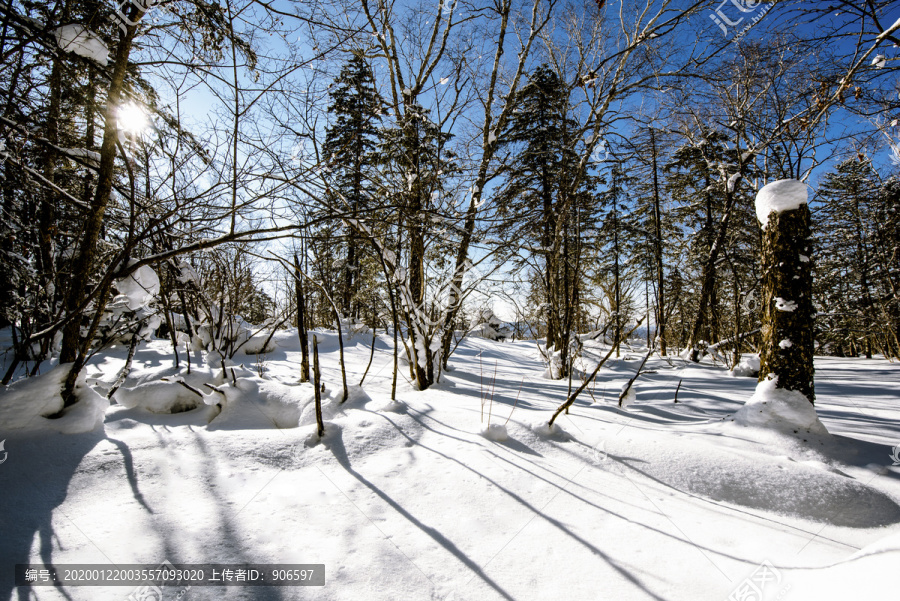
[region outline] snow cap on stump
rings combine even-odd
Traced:
[[[785,179],[773,182],[763,187],[757,194],[755,205],[757,217],[765,230],[767,226],[769,216],[773,211],[779,214],[786,211],[797,210],[800,206],[808,203],[808,185],[796,179]]]

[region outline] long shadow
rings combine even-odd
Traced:
[[[810,490],[807,499],[807,504],[800,507],[784,506],[780,499],[772,498],[760,491],[755,484],[736,477],[717,489],[699,493],[667,482],[628,462],[634,459],[622,457],[616,460],[622,465],[664,486],[670,487],[692,496],[705,497],[715,501],[762,511],[795,517],[841,527],[860,528],[873,528],[892,525],[900,522],[900,508],[892,498],[878,490],[871,488],[865,501],[867,508],[874,507],[881,513],[850,511],[849,507],[860,500],[858,496],[858,489],[849,491],[843,489],[831,492],[832,496],[845,493],[834,502],[826,506],[814,504],[819,500],[815,490]]]
[[[763,514],[758,514],[733,505],[725,505],[713,499],[678,489],[673,489],[695,500],[716,508],[719,512],[731,516],[735,513],[740,513],[762,521],[770,522],[840,545],[847,547],[847,544],[821,535],[821,530],[817,533],[768,517]],[[548,480],[541,478],[557,487],[562,491],[609,514],[622,519],[626,518],[608,509],[595,505],[576,494]],[[696,544],[692,541],[686,541],[698,548],[723,557],[746,563],[753,563],[746,559],[727,554],[722,551]],[[634,466],[624,462],[646,463],[645,460],[631,457],[607,455],[608,460],[625,465],[636,471]],[[639,524],[643,527],[665,536],[679,540],[683,540],[669,533],[652,527],[646,524]],[[640,474],[645,475],[659,486],[666,488],[673,488],[669,484],[639,470]],[[576,459],[585,460],[581,456],[559,444],[558,449]],[[555,472],[525,457],[524,459],[536,468],[541,469],[558,476]],[[605,494],[600,491],[589,488],[578,482],[572,480],[572,484],[595,494]],[[586,448],[593,448],[573,436],[569,436],[572,441]],[[540,478],[537,474],[518,465],[519,468]]]
[[[479,442],[456,436],[438,430],[429,426],[423,421],[415,417],[418,416],[432,420],[448,429],[463,433],[471,434],[467,431],[462,430],[435,418],[426,412],[407,408],[407,414],[424,429],[431,431],[442,436],[468,444],[480,446]],[[494,443],[524,454],[542,457],[541,454],[516,439],[510,437],[503,441],[493,441]],[[382,415],[377,412],[371,412],[380,416]]]
[[[627,521],[667,538],[689,544],[702,551],[735,561],[750,564],[749,560],[706,546],[701,545],[689,539],[684,539],[663,530],[634,520],[591,501],[584,497],[538,474],[495,453],[491,452],[494,457],[507,463],[512,467],[517,468],[539,480],[557,488],[563,493],[581,502],[620,520]],[[588,487],[580,487],[594,494],[602,495],[615,500],[615,498]],[[704,498],[688,495],[697,500],[710,503],[716,506],[720,511],[723,507]],[[659,513],[671,521],[671,517],[660,511],[658,507],[654,507]],[[643,461],[638,459],[632,459],[636,461]],[[757,516],[747,513],[747,515]],[[543,467],[534,464],[537,467]]]
[[[136,501],[150,514],[154,513],[145,500],[142,493],[140,492],[136,475],[134,468],[133,457],[130,448],[122,441],[107,437],[107,440],[115,445],[122,455],[124,467],[126,471],[127,479],[133,495]]]
[[[54,545],[53,512],[65,501],[70,482],[83,459],[105,437],[101,430],[83,434],[71,435],[43,432],[39,434],[0,434],[0,439],[5,439],[6,460],[0,467],[0,531],[2,535],[0,550],[0,598],[7,601],[17,590],[19,599],[23,601],[31,597],[28,587],[15,588],[13,569],[14,564],[28,564],[32,558],[31,551],[37,534],[39,541],[40,563],[53,564],[52,554]],[[65,598],[71,599],[65,590],[57,589]]]
[[[453,392],[465,396],[483,398],[485,392],[479,389],[483,386],[488,392],[493,389],[498,391],[502,390],[517,391],[521,388],[521,392],[526,396],[548,397],[548,387],[541,383],[512,378],[504,378],[499,374],[495,379],[492,373],[484,377],[483,383],[479,374],[458,371],[450,374],[450,378],[467,383],[470,387],[457,387]],[[500,394],[494,396],[493,402],[499,404],[510,405],[514,403],[515,398],[505,398]],[[534,407],[533,403],[525,400],[520,393],[518,403],[519,407],[530,408]]]
[[[347,472],[379,497],[407,520],[414,525],[462,562],[470,570],[479,577],[505,599],[515,601],[513,597],[483,572],[481,568],[438,530],[423,523],[410,513],[383,491],[359,473],[353,469],[343,443],[342,436],[338,435],[329,440],[329,448],[339,463]]]
[[[660,601],[664,599],[651,591],[638,579],[626,569],[619,565],[607,554],[571,530],[563,523],[546,514],[513,491],[462,462],[435,449],[416,441],[407,435],[399,426],[386,416],[381,416],[391,423],[399,433],[415,444],[478,475],[517,502],[529,511],[540,516],[552,525],[584,546],[604,561],[612,568],[626,579],[651,597]],[[476,573],[486,579],[480,569],[476,569]],[[347,464],[345,468],[349,467],[349,462],[344,451]],[[426,427],[411,415],[414,420]],[[367,481],[363,483],[371,487]]]
[[[227,550],[228,554],[223,556],[205,557],[201,563],[260,563],[260,557],[252,557],[245,548],[244,538],[239,530],[240,526],[237,519],[241,512],[254,502],[257,495],[281,473],[280,471],[235,513],[231,512],[225,498],[217,486],[207,486],[207,491],[213,501],[213,505],[220,513],[221,518],[219,524],[219,539],[216,545],[216,550]],[[215,484],[215,455],[211,453],[202,436],[195,436],[194,442],[202,459],[200,463],[203,469],[203,475],[207,483]],[[272,586],[252,587],[252,594],[247,596],[260,601],[280,601],[284,599],[284,591],[282,587]],[[277,522],[272,522],[271,527],[275,528]]]
[[[519,441],[509,436],[506,440],[497,442],[494,443],[524,455],[531,455],[539,457],[544,457],[540,453],[534,450],[530,447]]]

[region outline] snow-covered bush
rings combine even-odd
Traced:
[[[470,333],[490,340],[501,341],[509,337],[510,333],[509,329],[504,326],[502,321],[494,313],[492,309],[488,308],[483,308],[477,312],[473,321],[476,325],[470,329]]]
[[[206,310],[201,312],[199,322],[196,328],[196,333],[203,347],[209,350],[219,350],[229,357],[240,346],[246,343],[252,337],[252,326],[239,315],[226,315],[219,306],[213,306]]]
[[[100,323],[98,332],[100,339],[106,342],[129,343],[134,335],[140,340],[149,340],[160,326],[163,320],[155,303],[160,291],[160,279],[152,267],[144,265],[129,275],[114,282],[114,287],[118,294],[108,303]],[[129,265],[133,265],[136,261],[132,260]]]

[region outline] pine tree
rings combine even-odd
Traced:
[[[881,312],[884,317],[885,351],[900,359],[900,270],[897,266],[900,262],[900,180],[896,177],[892,177],[884,183],[879,191],[876,207],[876,225],[874,250],[875,262],[878,268],[878,280],[880,287],[878,297]]]
[[[332,102],[328,110],[335,120],[327,129],[323,152],[330,171],[328,203],[331,210],[346,214],[352,219],[360,219],[371,207],[372,172],[374,168],[374,154],[378,140],[382,100],[375,87],[373,73],[360,52],[355,52],[343,68],[330,94]],[[369,256],[366,245],[352,226],[346,226],[344,259],[337,297],[344,316],[358,318],[360,314],[360,296],[364,278],[363,272],[364,256]]]
[[[820,187],[818,199],[822,206],[817,213],[815,226],[818,231],[823,233],[821,258],[817,264],[819,301],[824,310],[819,326],[825,329],[822,339],[833,343],[838,353],[843,355],[845,344],[850,354],[855,355],[861,350],[870,358],[872,354],[872,338],[880,328],[880,317],[877,305],[875,254],[878,203],[880,183],[869,159],[851,158],[838,164],[834,172],[826,174]]]
[[[644,131],[639,131],[631,138],[632,150],[623,169],[630,175],[628,184],[632,201],[628,228],[633,244],[629,264],[634,265],[645,280],[645,284],[652,293],[654,323],[656,327],[656,338],[660,353],[665,357],[667,349],[666,325],[676,305],[667,301],[675,298],[668,279],[666,266],[678,263],[681,258],[681,246],[684,236],[682,230],[672,217],[669,210],[671,203],[665,185],[664,165],[668,162],[665,153],[666,142],[662,133],[653,128]]]
[[[628,297],[630,291],[631,267],[627,258],[638,259],[648,257],[640,251],[644,236],[637,232],[629,211],[631,203],[627,189],[636,182],[629,177],[619,162],[614,162],[609,170],[607,189],[598,195],[603,211],[603,221],[601,231],[604,243],[604,251],[600,255],[598,277],[611,283],[611,293],[609,303],[613,329],[613,339],[616,343],[616,356],[619,357],[619,342],[626,320],[629,316],[625,306],[630,305]],[[637,265],[638,269],[647,266]]]
[[[505,171],[506,182],[497,199],[504,238],[515,243],[516,250],[525,250],[524,255],[541,263],[539,285],[543,293],[542,312],[545,323],[548,356],[560,352],[559,370],[551,370],[558,378],[567,375],[570,334],[580,313],[584,274],[583,253],[586,238],[579,235],[592,229],[595,178],[587,176],[577,190],[568,189],[577,162],[574,135],[577,125],[569,115],[569,90],[557,74],[546,65],[542,65],[531,74],[528,82],[517,95],[515,111],[499,141],[502,147],[511,150],[510,161]]]
[[[699,289],[696,300],[696,310],[688,341],[692,349],[691,360],[698,361],[704,344],[717,341],[724,327],[724,317],[720,300],[721,276],[718,262],[731,252],[730,264],[734,265],[734,250],[743,244],[742,261],[751,262],[758,234],[750,233],[753,227],[750,195],[742,185],[753,172],[748,166],[735,186],[734,180],[724,181],[723,175],[740,163],[734,149],[729,147],[729,139],[724,133],[704,128],[699,133],[699,141],[679,148],[665,169],[671,173],[666,188],[680,206],[675,212],[678,219],[694,232],[689,249],[690,256],[700,268],[695,280]],[[734,280],[738,287],[742,285],[740,281]],[[731,271],[738,272],[736,267]]]

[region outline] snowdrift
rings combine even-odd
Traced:
[[[72,364],[62,364],[55,367],[45,374],[15,382],[0,393],[0,426],[5,430],[54,430],[69,434],[88,432],[102,427],[104,416],[109,402],[90,387],[85,384],[85,371],[81,373],[76,383],[75,392],[78,401],[73,405],[64,409],[61,391]]]

